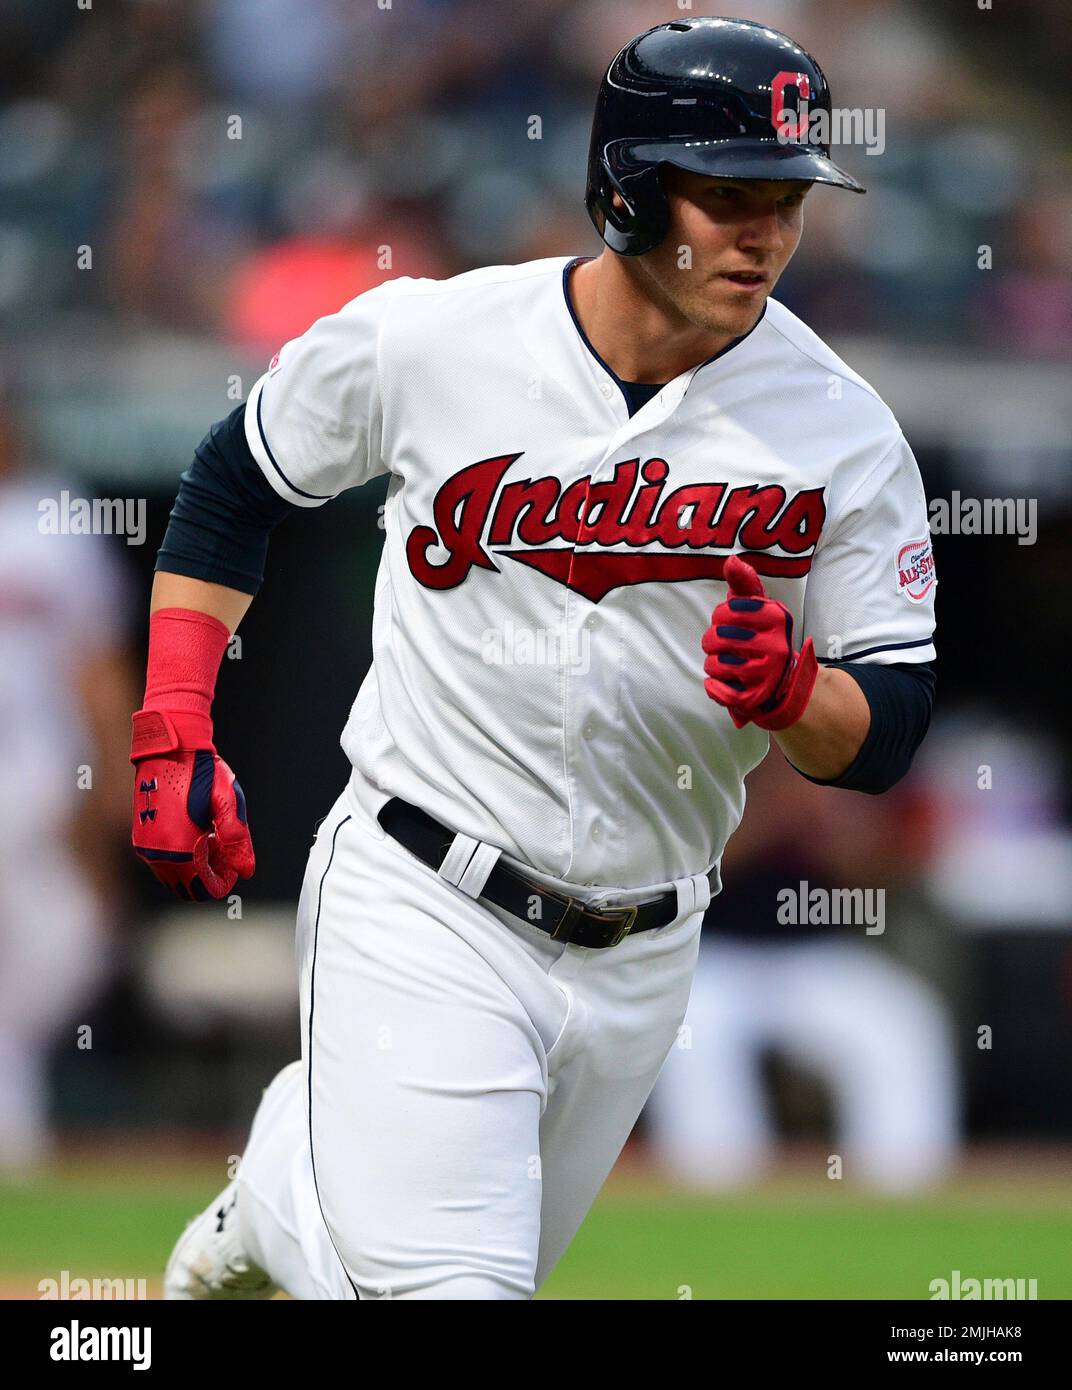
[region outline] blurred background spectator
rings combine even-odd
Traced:
[[[909,782],[882,802],[810,788],[773,759],[753,780],[745,826],[728,853],[693,1018],[694,1055],[673,1058],[705,1130],[691,1177],[759,1174],[777,1134],[857,1140],[858,1171],[891,1188],[944,1172],[956,1139],[1069,1140],[1072,1111],[1062,1072],[1072,1030],[1067,704],[1062,669],[1072,591],[1067,551],[1072,494],[1072,206],[1069,153],[1057,121],[1072,33],[1059,0],[980,8],[881,0],[742,0],[733,11],[786,29],[820,56],[839,107],[882,108],[884,152],[841,147],[836,156],[870,188],[867,198],[811,197],[803,244],[777,292],[889,400],[915,449],[932,497],[1029,497],[1038,507],[1038,536],[939,535],[939,701],[935,727]],[[74,479],[85,495],[142,497],[149,504],[145,544],[85,537],[136,568],[135,635],[179,474],[205,430],[241,400],[281,342],[370,285],[399,274],[448,275],[481,264],[598,250],[582,201],[589,121],[599,74],[619,45],[646,27],[702,8],[667,0],[537,0],[509,8],[486,0],[123,0],[82,10],[64,0],[4,0],[0,5],[0,318],[26,432],[20,506],[1,523],[15,533],[57,477]],[[51,1057],[59,1124],[155,1133],[244,1126],[261,1085],[297,1048],[289,940],[292,909],[313,828],[345,776],[337,736],[369,659],[368,626],[380,538],[381,481],[278,529],[267,582],[220,677],[216,733],[248,793],[259,864],[240,908],[175,909],[131,858],[106,897],[79,900],[116,944],[110,984],[86,1018],[94,1024],[93,1082],[68,1037]],[[772,928],[769,886],[798,875],[829,886],[883,885],[890,904],[882,938]],[[10,1038],[35,969],[4,960],[0,1036]],[[0,854],[0,912],[10,911],[26,877],[8,843]],[[71,912],[57,906],[33,940],[47,959],[61,955]],[[99,598],[94,650],[122,641],[117,597]],[[840,1020],[817,998],[808,1024],[802,972],[816,971],[845,1008]],[[116,582],[101,568],[81,584],[82,552],[64,584],[80,603]],[[701,1045],[733,998],[736,1053]],[[0,763],[6,816],[18,818],[20,780]],[[101,784],[91,793],[103,843],[115,824]],[[910,1124],[919,1140],[908,1158],[881,1137]],[[765,863],[756,828],[777,826],[777,855]],[[669,1089],[658,1143],[675,1151]],[[0,556],[0,580],[18,595],[24,577]],[[125,719],[127,701],[113,771],[126,787]],[[27,641],[5,608],[4,641]],[[282,709],[297,736],[278,744]],[[42,922],[41,902],[18,910]]]
[[[92,1024],[75,1022],[74,1009],[93,1004],[94,991],[106,980],[113,951],[112,928],[121,908],[123,875],[118,870],[129,821],[129,779],[122,774],[123,732],[135,687],[127,648],[131,593],[117,557],[100,537],[57,532],[42,524],[41,498],[61,501],[64,489],[58,477],[24,472],[11,402],[0,399],[0,1174],[22,1172],[52,1155],[47,1072],[50,1047],[66,1024],[65,1047],[92,1054]]]

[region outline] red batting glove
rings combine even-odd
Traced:
[[[150,618],[149,664],[143,708],[132,716],[131,762],[135,765],[132,842],[136,853],[149,864],[156,877],[178,897],[203,901],[226,897],[239,878],[250,878],[256,863],[247,823],[245,797],[231,769],[215,751],[210,710],[217,673],[230,636],[224,625],[208,615],[185,609],[163,609]]]
[[[793,616],[782,602],[766,597],[762,583],[752,566],[736,555],[726,559],[724,575],[728,585],[728,597],[713,610],[712,624],[703,637],[705,688],[709,697],[728,709],[737,729],[751,722],[771,732],[784,729],[799,721],[812,695],[819,667],[810,637],[798,653],[793,646]]]

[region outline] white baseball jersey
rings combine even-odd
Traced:
[[[472,272],[444,281],[400,279],[366,292],[283,348],[248,397],[246,424],[249,446],[275,491],[293,504],[315,506],[382,473],[390,476],[373,623],[374,662],[353,706],[341,741],[364,786],[414,802],[446,824],[549,876],[588,887],[653,888],[715,867],[745,808],[744,777],[768,751],[768,735],[752,725],[740,730],[704,690],[701,638],[724,591],[724,557],[741,553],[794,614],[796,644],[812,635],[820,658],[886,663],[932,659],[934,576],[922,479],[894,417],[876,393],[785,307],[771,299],[757,328],[712,359],[678,376],[631,417],[616,379],[585,339],[569,302],[567,257]]]

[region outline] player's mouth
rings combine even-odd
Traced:
[[[768,284],[767,276],[758,271],[739,270],[741,271],[724,272],[719,277],[731,284],[737,291],[756,293]]]

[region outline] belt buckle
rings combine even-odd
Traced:
[[[594,902],[586,903],[571,896],[567,897],[545,888],[539,888],[540,892],[553,900],[566,903],[565,911],[553,931],[549,935],[552,940],[570,941],[570,933],[576,922],[586,915],[595,915],[603,921],[611,921],[615,927],[613,934],[604,944],[606,948],[616,946],[628,935],[636,921],[639,905],[616,908],[598,908]]]
[[[621,919],[612,937],[607,943],[608,947],[616,946],[628,935],[635,923],[638,911],[638,906],[630,906],[625,908],[601,910],[600,915],[611,920],[617,918]]]

